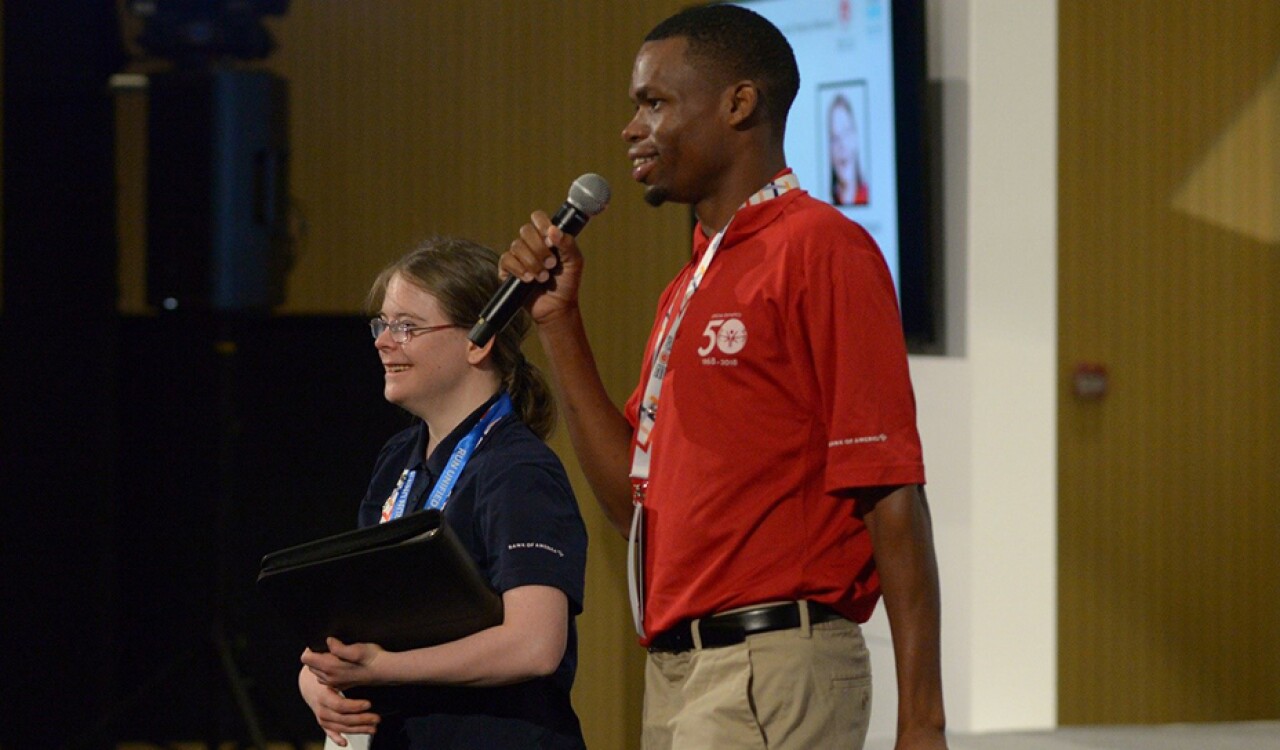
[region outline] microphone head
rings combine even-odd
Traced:
[[[577,178],[570,186],[567,201],[587,216],[594,216],[602,212],[606,207],[611,196],[610,186],[604,178],[594,173],[586,173]]]

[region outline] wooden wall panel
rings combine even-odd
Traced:
[[[1060,406],[1060,722],[1067,724],[1280,718],[1280,455],[1280,240],[1268,220],[1279,212],[1280,163],[1271,145],[1280,140],[1280,107],[1270,114],[1280,81],[1280,5],[1268,0],[1191,3],[1133,0],[1118,3],[1060,0],[1060,356],[1063,372]],[[1112,384],[1104,399],[1087,401],[1071,395],[1071,369],[1079,362],[1104,363]]]

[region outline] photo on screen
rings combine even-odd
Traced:
[[[801,185],[815,197],[829,202],[868,231],[880,248],[897,288],[907,343],[912,351],[939,351],[942,317],[941,255],[934,252],[926,125],[926,68],[925,0],[734,0],[772,21],[790,42],[800,71],[800,87],[785,128],[786,156]],[[849,122],[843,122],[844,102],[848,102]],[[845,155],[856,148],[857,154],[852,163]]]
[[[824,137],[819,140],[817,163],[828,165],[828,177],[822,186],[814,186],[819,195],[835,206],[843,208],[870,205],[871,201],[873,180],[867,155],[871,153],[871,135],[869,127],[867,85],[865,81],[847,82],[821,85],[817,91],[817,104],[820,113],[819,122],[824,122]]]

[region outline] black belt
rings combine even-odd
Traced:
[[[801,622],[800,603],[790,602],[784,604],[765,606],[706,617],[698,620],[702,646],[706,648],[722,647],[742,643],[748,635],[800,627]],[[649,650],[653,652],[682,652],[693,648],[692,620],[686,620],[657,635],[651,641]],[[839,614],[827,606],[819,603],[808,602],[810,623],[820,623],[842,618]]]

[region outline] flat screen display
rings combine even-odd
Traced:
[[[793,46],[802,82],[788,119],[785,144],[788,161],[806,190],[833,205],[867,229],[880,246],[897,287],[906,336],[911,344],[933,344],[937,328],[933,254],[929,245],[929,213],[925,145],[925,45],[922,0],[743,0],[734,3],[754,10],[778,26]]]

